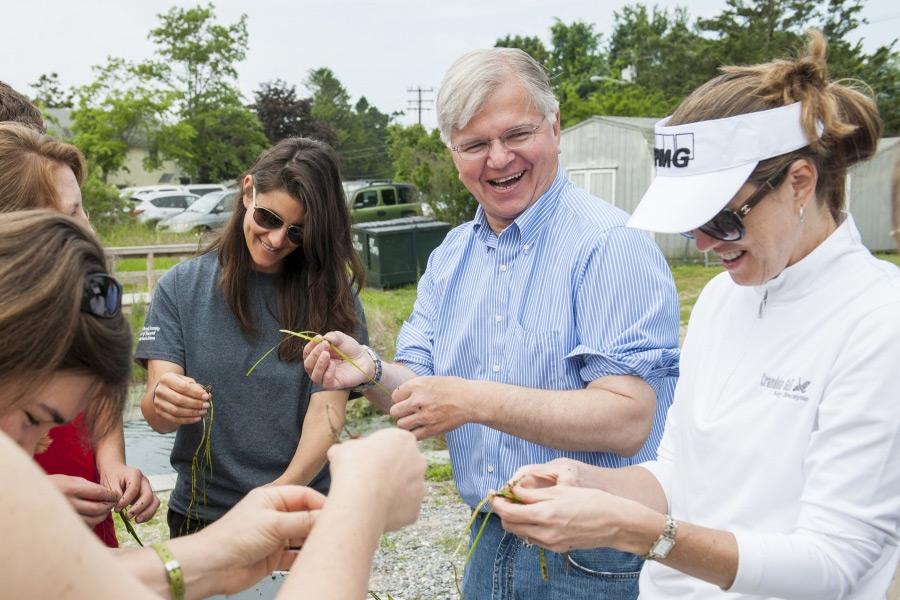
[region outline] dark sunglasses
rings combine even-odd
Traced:
[[[256,198],[256,190],[254,185],[253,190],[253,218],[256,224],[265,229],[270,230],[279,229],[286,226],[288,240],[295,245],[302,245],[303,239],[303,225],[286,225],[283,219],[269,209],[257,205]]]
[[[697,228],[709,237],[723,241],[737,241],[743,238],[746,232],[742,219],[762,200],[779,186],[786,175],[789,165],[777,172],[760,186],[742,206],[735,210],[726,208],[721,211],[705,224]],[[693,240],[696,235],[692,231],[681,234]]]
[[[123,288],[119,282],[110,275],[103,273],[93,273],[84,278],[81,311],[102,318],[112,318],[119,314],[121,310]]]

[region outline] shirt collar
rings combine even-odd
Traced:
[[[826,280],[823,275],[827,267],[843,255],[859,247],[861,243],[861,237],[852,216],[846,212],[842,212],[843,220],[831,234],[809,254],[796,263],[784,269],[779,275],[762,285],[753,287],[755,292],[761,296],[768,296],[768,302],[779,301],[789,301],[806,294],[820,286],[825,284]]]

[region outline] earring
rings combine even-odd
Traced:
[[[804,222],[804,207],[805,206],[801,205],[799,211],[800,224]]]

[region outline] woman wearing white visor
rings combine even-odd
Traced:
[[[683,232],[695,238],[698,249],[717,253],[727,270],[707,285],[693,310],[681,360],[681,375],[656,461],[622,469],[602,469],[567,460],[522,468],[513,478],[521,505],[498,499],[492,503],[507,530],[555,552],[604,545],[647,557],[640,581],[641,598],[883,598],[900,556],[900,401],[894,374],[900,363],[900,268],[874,258],[862,245],[852,217],[844,211],[846,169],[875,153],[881,127],[875,104],[864,94],[826,79],[824,38],[813,31],[807,56],[749,67],[732,67],[694,92],[656,131],[657,176],[628,225],[654,231]]]

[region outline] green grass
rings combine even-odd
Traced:
[[[433,462],[428,464],[425,477],[427,481],[433,481],[438,482],[449,481],[453,479],[451,464],[448,462]]]
[[[377,290],[365,287],[359,295],[365,311],[369,330],[370,344],[383,359],[392,360],[396,350],[395,337],[403,323],[411,314],[417,291],[414,283],[400,288],[385,290]]]
[[[116,272],[146,272],[147,268],[147,262],[145,257],[131,257],[129,258],[121,258],[116,261]],[[167,270],[181,261],[179,257],[164,256],[166,257],[154,257],[154,268],[157,270]]]
[[[136,533],[145,547],[152,544],[168,540],[170,536],[166,517],[168,509],[169,492],[157,493],[162,503],[152,519],[145,523],[132,523]],[[127,531],[118,515],[113,515],[116,535],[121,547],[137,547],[138,545]]]
[[[173,233],[162,233],[155,231],[156,224],[143,224],[132,218],[127,218],[116,222],[100,221],[96,222],[97,234],[104,246],[132,246],[193,243],[197,241],[197,235],[192,233],[177,234]]]
[[[682,326],[686,326],[692,309],[703,287],[716,275],[724,271],[723,266],[709,267],[698,264],[679,265],[670,265],[675,282],[679,300],[681,314],[680,319]]]

